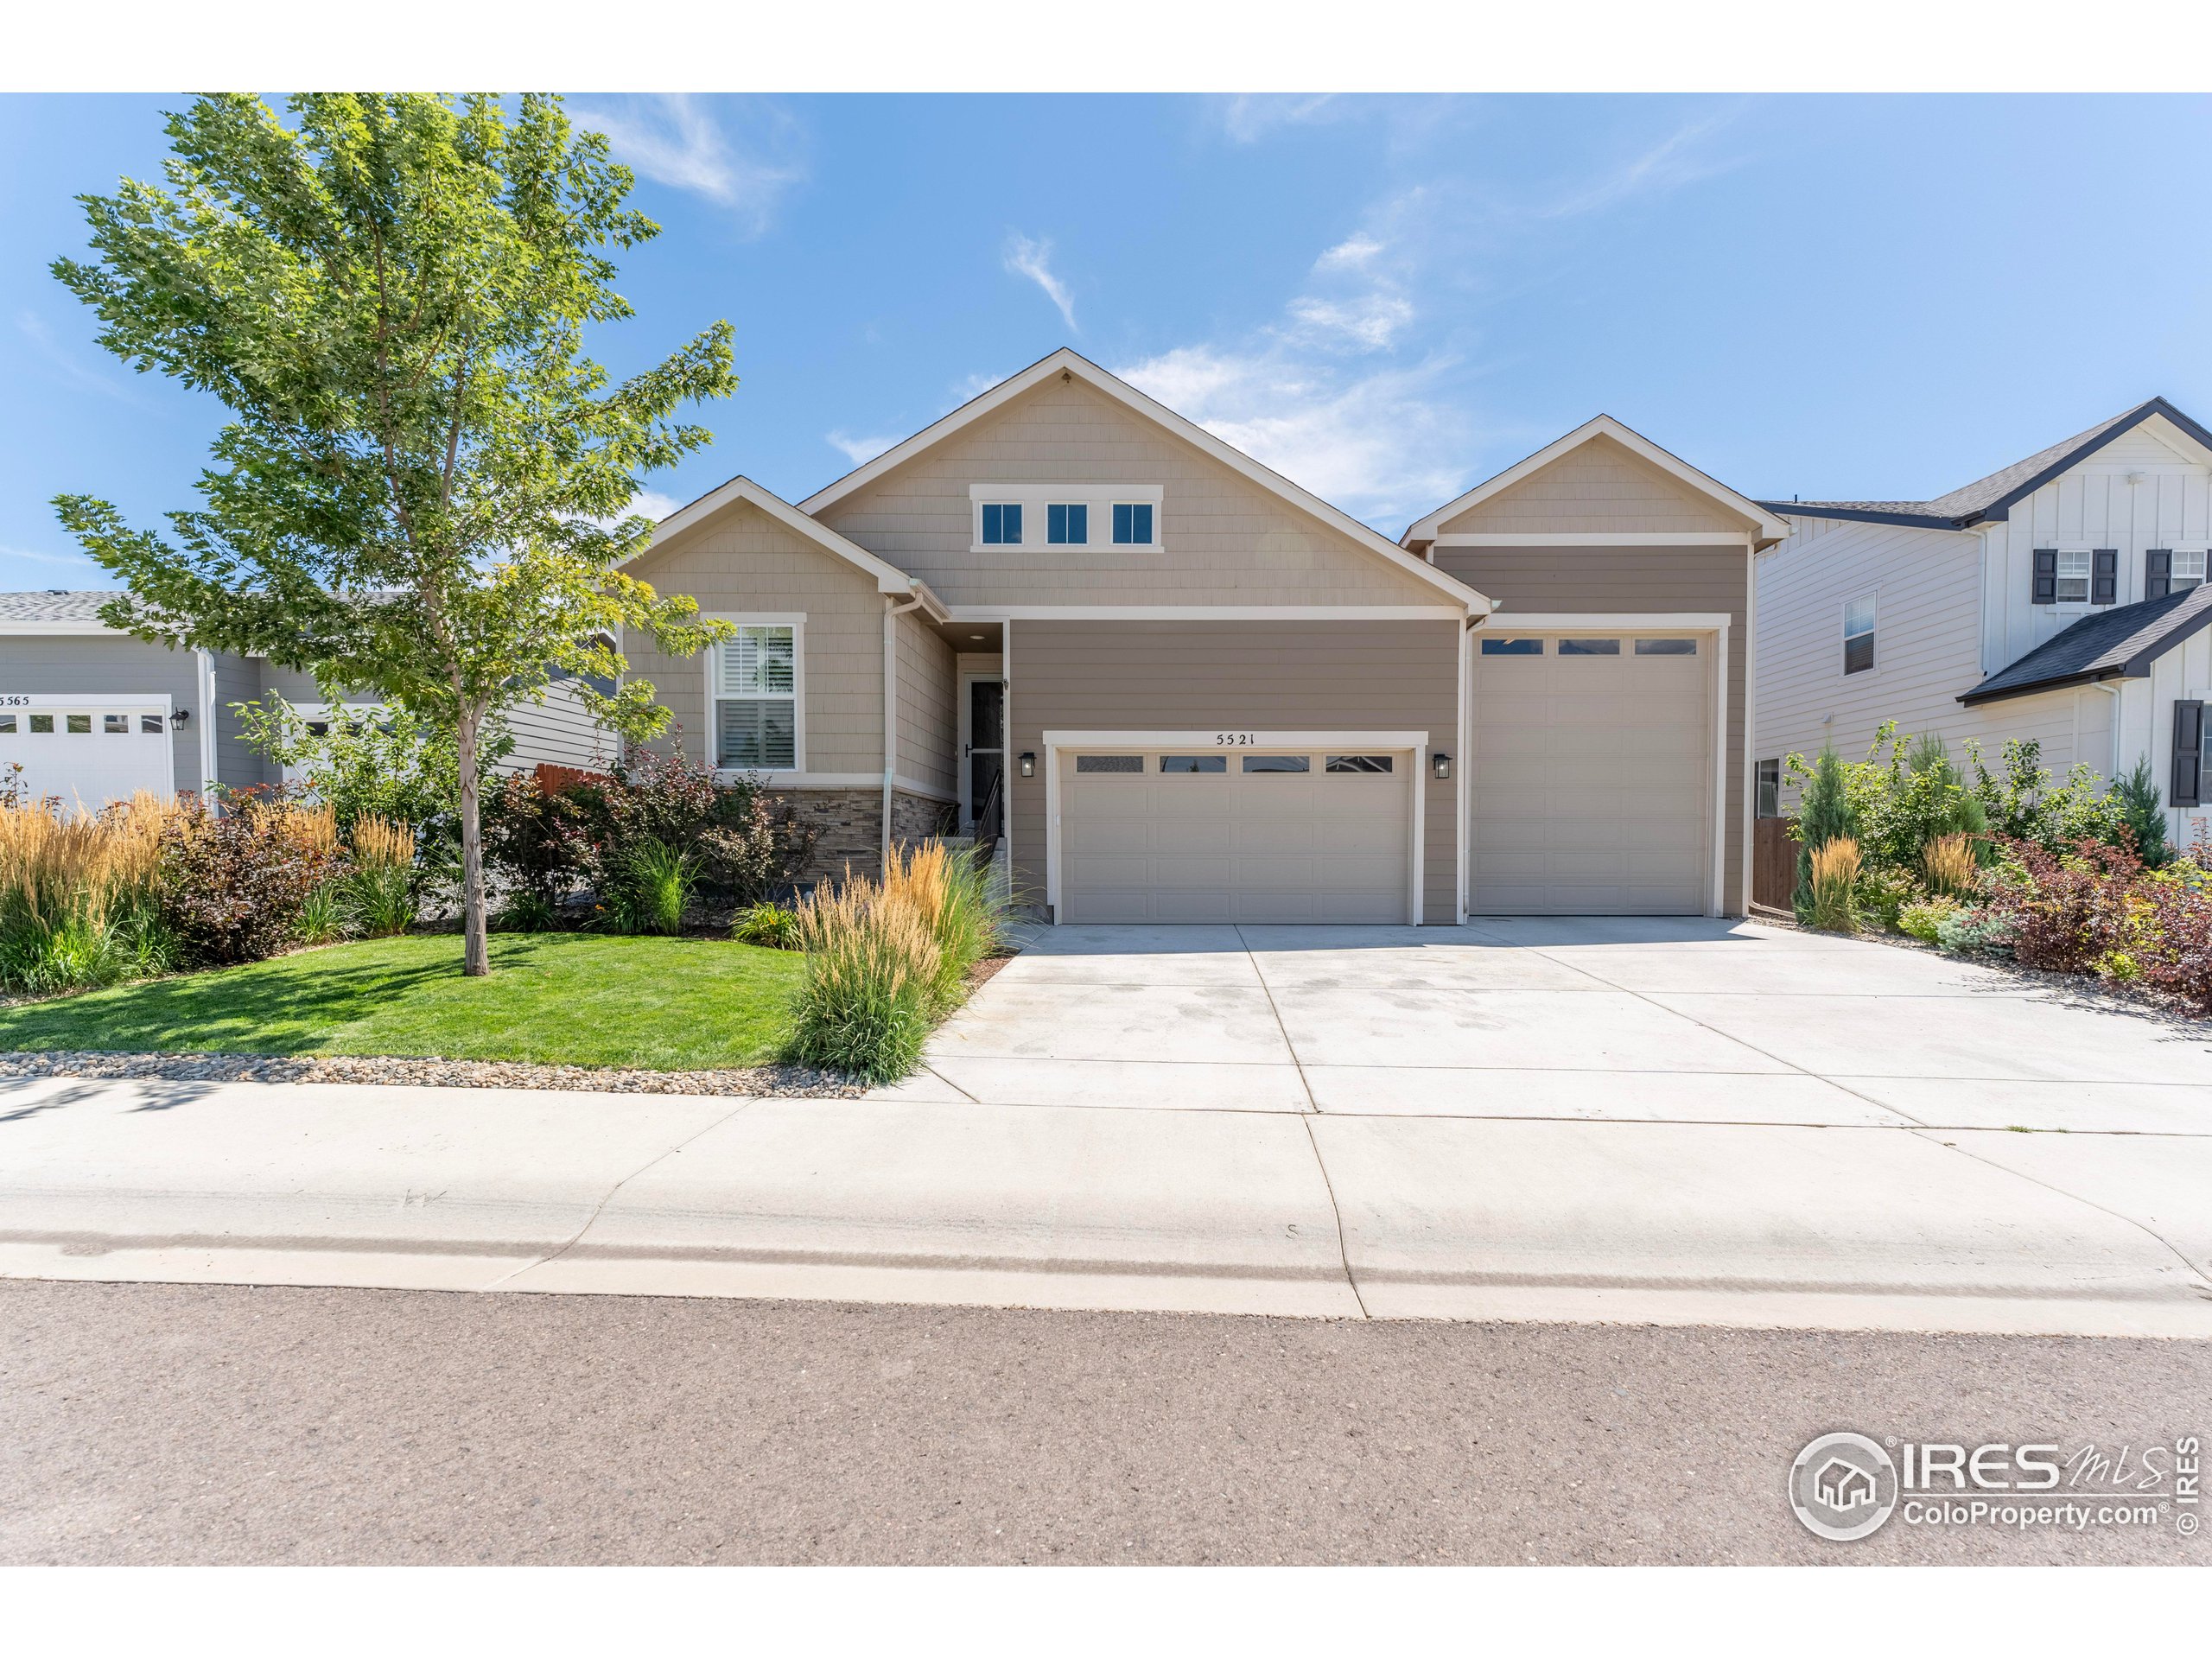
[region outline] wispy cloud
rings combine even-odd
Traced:
[[[114,577],[82,554],[65,554],[0,544],[0,588],[20,582],[27,585],[45,587],[55,585],[55,576],[76,578],[75,585],[82,587],[113,587]],[[16,561],[35,568],[13,579],[7,574],[10,564]]]
[[[1535,208],[1536,216],[1549,219],[1573,218],[1602,211],[1637,198],[1664,193],[1725,172],[1741,163],[1739,157],[1715,156],[1702,146],[1704,138],[1734,120],[1742,105],[1727,106],[1696,118],[1622,164]]]
[[[1052,249],[1049,240],[1033,239],[1017,232],[1010,236],[1004,250],[1004,268],[1011,274],[1027,277],[1039,286],[1056,306],[1071,332],[1079,332],[1074,314],[1072,296],[1063,281],[1050,269],[1049,259]]]
[[[798,123],[788,111],[762,100],[726,103],[718,110],[690,94],[671,94],[628,99],[619,105],[572,111],[578,124],[605,132],[617,157],[649,179],[700,195],[730,210],[753,235],[766,230],[783,193],[804,179]]]
[[[1253,143],[1287,126],[1305,125],[1335,118],[1344,107],[1334,95],[1247,94],[1225,97],[1215,105],[1224,130],[1236,143]]]
[[[659,491],[644,488],[632,496],[627,510],[629,513],[645,516],[657,522],[670,516],[685,504],[677,498]]]
[[[88,367],[56,339],[42,319],[35,313],[25,309],[16,314],[17,328],[36,352],[56,372],[72,384],[124,403],[143,406],[143,401],[129,384]]]
[[[850,463],[856,467],[874,459],[904,440],[906,434],[881,435],[854,435],[839,429],[824,435],[826,442],[846,455]]]

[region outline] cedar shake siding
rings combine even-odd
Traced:
[[[1082,381],[1053,378],[938,443],[817,515],[830,528],[928,584],[947,605],[1449,605],[1447,595]],[[1030,482],[1161,486],[1154,550],[1115,545],[1095,509],[1086,546],[1049,545],[1041,513],[1017,547],[976,547],[970,485]]]
[[[1427,730],[1431,748],[1458,754],[1460,745],[1457,720],[1459,624],[1453,620],[1151,622],[1053,620],[1011,623],[1007,775],[1016,896],[1042,904],[1046,889],[1046,772],[1042,734],[1046,730]],[[1423,772],[1424,921],[1449,925],[1457,921],[1455,781],[1441,782]],[[1025,749],[1039,756],[1035,777],[1019,777],[1019,756]]]
[[[1510,634],[1515,613],[1726,613],[1730,616],[1726,754],[1728,826],[1719,908],[1726,914],[1743,914],[1742,857],[1745,829],[1745,727],[1750,554],[1741,544],[1713,547],[1434,548],[1435,564],[1494,599],[1502,606],[1485,626],[1488,632]],[[1632,816],[1636,803],[1624,800],[1620,810]]]

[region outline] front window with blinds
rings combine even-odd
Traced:
[[[716,765],[724,768],[785,772],[797,768],[797,629],[793,625],[739,625],[735,636],[716,647]]]

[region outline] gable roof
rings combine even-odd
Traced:
[[[804,513],[821,512],[1058,374],[1078,379],[1360,545],[1364,550],[1476,611],[1487,612],[1490,601],[1471,588],[1411,555],[1388,538],[1071,349],[1064,346],[1001,383],[798,504]]]
[[[1761,504],[1782,515],[1828,518],[1963,531],[1980,522],[2006,520],[2011,506],[2126,433],[2154,416],[2163,417],[2211,452],[2212,433],[2160,396],[2147,401],[1978,480],[1929,501],[1772,501]]]
[[[2201,584],[2171,594],[2108,609],[2080,620],[1957,698],[1968,705],[2104,680],[2146,677],[2152,663],[2212,621],[2212,585]]]
[[[923,598],[923,608],[937,621],[947,620],[944,607],[926,584],[812,518],[753,480],[740,475],[683,506],[657,524],[650,547],[629,563],[648,557],[667,542],[737,504],[747,504],[873,577],[880,594],[916,594]]]
[[[1600,438],[1611,440],[1650,465],[1750,521],[1759,537],[1776,542],[1789,535],[1789,527],[1764,505],[1740,494],[1648,440],[1619,421],[1603,413],[1410,524],[1401,541],[1404,543],[1434,542],[1442,524],[1500,494],[1566,454]]]
[[[21,622],[97,621],[99,606],[121,595],[122,590],[83,590],[45,589],[0,592],[0,626]]]

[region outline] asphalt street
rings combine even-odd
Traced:
[[[1862,1543],[1826,1544],[1802,1530],[1783,1498],[1789,1462],[1807,1440],[1837,1427],[1920,1439],[2145,1445],[2212,1426],[2212,1344],[2178,1341],[1777,1332],[1624,1326],[1339,1321],[643,1298],[10,1281],[0,1284],[0,1557],[10,1563],[1211,1563],[2212,1562],[2212,1540],[2154,1529],[1886,1528]]]

